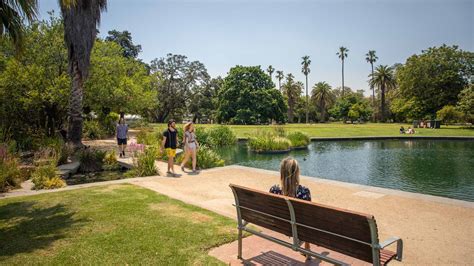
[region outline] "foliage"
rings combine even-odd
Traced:
[[[104,129],[99,122],[100,121],[94,120],[85,120],[84,123],[83,133],[83,137],[89,139],[93,140],[94,139],[100,139],[105,137],[106,133]]]
[[[198,61],[188,61],[186,56],[182,55],[167,54],[166,58],[154,59],[151,63],[151,71],[153,78],[153,89],[157,91],[159,98],[155,99],[157,105],[153,115],[154,120],[158,122],[164,122],[171,118],[181,118],[185,111],[186,106],[185,104],[196,91],[199,87],[204,86],[208,82],[210,78],[204,65]]]
[[[214,127],[210,128],[207,130],[208,138],[208,143],[210,147],[217,147],[231,145],[235,144],[237,140],[237,138],[235,134],[230,127],[226,126],[217,126],[219,127]],[[199,137],[197,141],[200,141]]]
[[[323,122],[328,120],[328,116],[327,118],[328,111],[334,103],[335,99],[335,95],[333,94],[331,86],[328,83],[324,82],[317,82],[313,87],[311,98],[312,103],[318,108],[320,113],[320,117],[319,121]]]
[[[64,187],[66,185],[63,179],[60,178],[57,172],[56,165],[52,164],[46,164],[37,167],[32,174],[32,181],[34,185],[34,190],[45,189],[51,189]]]
[[[22,180],[21,176],[21,172],[19,168],[19,161],[17,157],[9,151],[7,144],[2,143],[0,146],[0,192],[4,192],[9,190],[10,188],[14,188],[19,186]]]
[[[444,106],[441,110],[437,111],[437,119],[444,121],[445,123],[446,124],[459,121],[462,119],[463,113],[457,110],[454,106],[448,105],[446,106]]]
[[[370,82],[371,87],[377,87],[380,94],[380,120],[384,123],[387,116],[386,111],[387,110],[386,105],[386,93],[390,90],[396,88],[396,83],[394,69],[385,65],[380,65],[376,68],[374,73],[369,76],[371,77]]]
[[[461,91],[459,95],[459,100],[457,105],[457,109],[462,112],[463,112],[467,121],[474,121],[474,84],[470,84],[470,85]]]
[[[116,132],[116,127],[119,120],[119,114],[114,112],[111,112],[105,116],[99,116],[99,123],[103,130],[107,136],[113,136]]]
[[[297,103],[300,98],[301,94],[303,90],[303,84],[300,82],[295,82],[294,77],[291,73],[287,75],[286,80],[282,87],[282,92],[285,97],[286,98],[288,107],[287,112],[287,113],[288,120],[291,124],[294,120],[295,111]]]
[[[58,165],[64,164],[68,162],[68,158],[73,154],[73,150],[72,146],[66,143],[60,138],[56,137],[57,138],[45,138],[39,141],[40,150],[43,149],[43,152],[39,152],[42,153],[44,158],[46,152],[50,154],[46,156],[52,157],[56,160]]]
[[[103,169],[106,170],[116,170],[120,168],[120,165],[118,164],[116,150],[112,150],[107,152],[106,152],[105,156],[103,160]]]
[[[147,145],[161,145],[160,142],[162,138],[162,133],[159,131],[140,130],[136,135],[137,143]]]
[[[290,149],[291,145],[291,142],[287,138],[275,136],[271,134],[260,134],[257,136],[249,138],[248,145],[249,146],[251,150],[258,152],[277,151],[281,151]]]
[[[9,0],[0,0],[0,37],[3,37],[3,35],[7,35],[13,42],[19,51],[21,49],[24,36],[23,24],[26,19],[30,24],[36,19],[36,15],[38,11],[38,1]]]
[[[198,148],[196,156],[197,162],[197,166],[202,169],[205,169],[224,166],[225,164],[224,160],[214,151],[209,147],[206,145],[202,145]],[[182,154],[176,158],[176,162],[181,163],[184,158],[184,154]],[[190,169],[192,166],[192,160],[189,160],[187,164],[187,165]]]
[[[80,165],[79,172],[84,173],[95,172],[103,170],[104,159],[106,155],[105,151],[98,150],[90,148],[83,148],[79,153],[79,157]]]
[[[214,78],[209,81],[201,86],[196,87],[196,89],[194,93],[191,97],[188,104],[188,112],[193,115],[193,122],[199,121],[206,122],[210,119],[215,121],[216,111],[218,104],[217,96],[223,83],[223,79],[219,76],[216,78]]]
[[[329,111],[332,117],[345,121],[349,118],[351,118],[351,121],[356,119],[369,120],[372,113],[370,106],[367,99],[363,98],[363,95],[359,93],[355,93],[346,88],[345,93],[345,97],[337,99],[335,104]],[[351,116],[348,114],[351,113]]]
[[[439,47],[432,47],[422,51],[421,55],[414,55],[408,58],[405,64],[398,69],[397,74],[398,83],[400,92],[398,95],[407,101],[412,100],[421,110],[421,118],[429,115],[434,116],[436,112],[446,105],[456,105],[459,93],[468,85],[470,79],[474,74],[474,53],[469,51],[464,51],[455,46],[448,46],[444,45]]]
[[[293,132],[287,135],[288,140],[291,142],[291,147],[297,148],[300,147],[304,147],[308,146],[310,142],[310,138],[305,134],[300,132]]]
[[[243,124],[249,124],[266,123],[273,119],[278,122],[284,122],[285,118],[286,106],[282,96],[278,91],[274,89],[274,85],[269,76],[264,73],[260,66],[236,66],[231,68],[228,75],[225,79],[218,96],[219,104],[217,111],[217,120],[222,123]]]
[[[131,33],[127,31],[126,30],[121,32],[116,30],[110,30],[112,31],[108,31],[108,35],[105,40],[114,42],[118,44],[122,47],[123,52],[123,56],[127,58],[137,58],[139,53],[143,50],[142,49],[141,45],[134,45],[132,39]]]
[[[158,173],[155,163],[157,157],[158,151],[157,147],[153,146],[150,146],[145,148],[144,152],[139,152],[135,158],[134,156],[134,168],[127,173],[127,175],[140,177],[157,175]]]

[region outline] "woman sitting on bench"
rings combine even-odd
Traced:
[[[296,198],[304,200],[311,201],[311,194],[309,189],[299,184],[299,178],[300,172],[299,167],[297,162],[294,158],[288,157],[283,159],[280,166],[280,173],[281,189],[279,185],[275,185],[270,188],[270,193],[282,195]],[[304,248],[310,250],[310,243],[304,242]],[[311,257],[304,255],[309,259]]]
[[[311,194],[309,189],[299,184],[299,178],[300,172],[298,164],[296,160],[291,157],[286,157],[288,158],[283,159],[280,166],[280,174],[281,188],[279,185],[275,185],[270,188],[270,193],[282,195],[296,198],[304,200],[311,201]]]

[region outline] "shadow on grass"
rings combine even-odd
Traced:
[[[50,207],[40,207],[36,202],[15,202],[0,207],[0,261],[10,256],[21,253],[26,253],[46,248],[56,241],[65,237],[65,231],[75,223],[81,222],[79,220],[74,220],[72,217],[74,213],[68,210],[64,205],[60,204]]]

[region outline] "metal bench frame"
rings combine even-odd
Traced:
[[[243,231],[256,235],[265,239],[300,252],[307,255],[312,256],[331,263],[335,265],[348,265],[348,264],[319,253],[303,248],[299,245],[303,242],[298,239],[297,226],[305,227],[314,230],[326,233],[357,242],[368,245],[372,248],[373,260],[373,265],[379,266],[380,264],[379,250],[380,250],[396,242],[397,246],[397,250],[395,259],[401,262],[403,251],[403,242],[401,238],[397,237],[393,237],[381,243],[378,240],[378,236],[377,227],[373,219],[368,219],[371,235],[371,243],[366,242],[335,233],[298,223],[295,216],[295,212],[291,202],[287,197],[285,200],[288,206],[291,220],[288,220],[274,215],[249,208],[240,205],[238,196],[234,188],[231,185],[235,200],[235,204],[232,205],[236,207],[238,226],[238,259],[242,259],[242,245]],[[283,221],[287,222],[291,225],[293,242],[289,242],[267,235],[247,227],[249,223],[241,218],[241,209],[243,209]]]

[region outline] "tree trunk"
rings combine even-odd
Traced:
[[[77,62],[73,62],[73,75],[71,95],[69,109],[69,124],[68,133],[69,141],[74,147],[76,149],[83,147],[82,141],[82,132],[83,124],[82,111],[83,89],[83,79],[82,75],[79,70]]]
[[[306,78],[306,124],[310,123],[309,122],[309,109],[308,94],[308,76],[306,75],[305,74]]]
[[[281,79],[277,79],[279,80],[279,91],[282,92],[281,87]]]
[[[381,84],[381,121],[384,122],[385,122],[385,84]]]
[[[344,61],[342,58],[342,97],[344,97]]]

